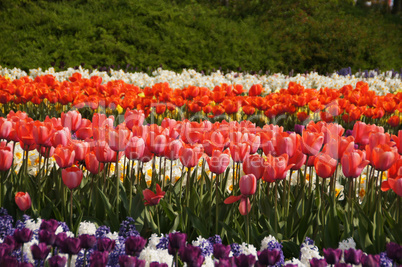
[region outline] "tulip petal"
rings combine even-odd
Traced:
[[[241,194],[240,196],[230,196],[226,199],[225,199],[224,203],[227,204],[231,204],[238,201],[242,198]]]

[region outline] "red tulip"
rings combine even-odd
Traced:
[[[303,153],[310,156],[316,156],[320,151],[323,144],[324,138],[324,134],[322,133],[312,132],[307,130],[303,130],[301,146],[302,150]]]
[[[164,197],[165,193],[166,192],[162,191],[159,185],[160,184],[156,184],[156,194],[150,190],[148,189],[143,190],[144,199],[145,201],[144,205],[147,206],[153,206],[159,204],[160,200]]]
[[[267,160],[264,165],[265,165],[265,168],[263,176],[263,180],[267,182],[273,182],[277,180],[282,180],[286,178],[287,173],[294,165],[288,163],[289,157],[286,153],[278,157],[275,157],[271,155],[268,155]]]
[[[325,153],[319,153],[321,154],[317,155],[314,161],[314,165],[316,172],[321,178],[325,179],[331,177],[334,173],[336,169],[338,162],[329,155]]]
[[[245,159],[243,163],[243,170],[245,174],[253,174],[256,178],[258,180],[262,178],[265,169],[264,162],[265,160],[261,156],[257,154],[252,154],[254,155],[248,155]]]
[[[62,170],[62,179],[64,184],[71,190],[79,186],[81,183],[83,177],[83,173],[82,170],[77,167],[73,166],[75,167],[70,167]]]
[[[92,121],[92,125],[93,129],[96,128],[105,127],[106,125],[110,127],[111,128],[113,128],[114,120],[114,116],[110,116],[108,117],[104,114],[95,113],[93,116]]]
[[[203,150],[202,146],[197,144],[198,145],[186,145],[181,148],[179,154],[179,158],[182,164],[186,167],[190,168],[196,166],[203,153]]]
[[[33,129],[34,123],[32,120],[28,121],[30,120],[25,121],[21,120],[16,123],[16,130],[19,141],[24,143],[25,144],[23,145],[27,147],[35,144],[35,141],[33,135]],[[23,147],[21,148],[25,149],[25,147]]]
[[[13,127],[13,123],[10,121],[4,118],[0,118],[0,139],[7,139]]]
[[[133,160],[138,160],[143,156],[145,148],[145,143],[143,139],[136,136],[132,136],[134,137],[131,137],[125,149],[125,155],[128,159]]]
[[[34,123],[33,130],[33,137],[35,141],[36,144],[40,146],[44,146],[48,147],[52,146],[50,137],[51,139],[53,132],[53,124],[49,122],[44,123],[39,121],[35,121]]]
[[[219,150],[214,150],[211,157],[207,157],[206,160],[208,164],[209,168],[209,169],[212,173],[219,174],[224,173],[227,168],[230,162],[230,159],[229,150],[224,150],[226,151],[222,152]]]
[[[402,130],[399,130],[398,132],[398,136],[392,135],[392,140],[395,141],[398,148],[398,152],[401,156],[402,154]]]
[[[248,196],[251,195],[255,194],[256,190],[257,182],[256,177],[252,174],[248,174],[250,175],[245,175],[240,178],[239,185],[242,195],[238,196],[231,196],[226,199],[225,199],[224,203],[227,204],[231,204],[240,200],[239,209],[239,210],[242,216],[246,215],[250,212],[251,208],[250,200],[249,200]]]
[[[401,177],[402,175],[402,159],[400,155],[397,160],[395,162],[390,168],[388,171],[388,178],[394,178]]]
[[[342,170],[346,178],[356,178],[360,175],[364,168],[368,165],[369,161],[365,159],[365,152],[360,150],[356,150],[354,149],[350,151],[346,151],[343,155],[341,159]]]
[[[125,113],[124,117],[126,124],[129,129],[132,129],[133,126],[139,126],[143,125],[145,118],[144,112],[141,110],[133,110],[127,109]]]
[[[81,114],[77,111],[70,111],[66,113],[63,112],[61,115],[61,120],[63,127],[66,127],[70,129],[70,131],[72,131],[74,132],[78,130],[80,126],[82,118]]]
[[[54,132],[52,137],[51,138],[51,142],[53,147],[57,147],[58,145],[67,146],[71,141],[71,134],[70,130],[66,127],[59,129]]]
[[[259,148],[261,143],[261,139],[260,136],[254,134],[246,133],[242,135],[242,142],[248,143],[250,146],[250,154],[255,154]]]
[[[116,152],[115,152],[111,149],[106,141],[98,141],[95,143],[94,150],[95,154],[99,162],[105,163],[114,162],[115,162]]]
[[[369,142],[369,137],[370,133],[377,132],[379,132],[384,133],[384,129],[383,127],[379,127],[375,125],[369,125],[359,121],[358,121],[354,124],[353,131],[353,137],[355,138],[355,142],[361,145],[367,145]]]
[[[218,150],[222,151],[224,147],[226,142],[224,137],[222,133],[214,131],[210,134],[207,133],[202,143],[204,150],[204,151],[207,155],[211,157],[214,150]]]
[[[183,146],[183,142],[179,139],[171,140],[167,145],[164,153],[165,157],[169,159],[170,160],[177,160],[179,157],[179,153],[180,151]]]
[[[15,201],[18,207],[21,211],[25,211],[29,209],[30,208],[32,204],[30,196],[28,193],[21,192],[17,192],[15,196]]]
[[[128,142],[132,135],[132,132],[130,131],[126,128],[121,127],[121,128],[115,130],[111,130],[109,133],[108,138],[108,143],[110,147],[113,151],[124,151]]]
[[[75,156],[75,152],[73,147],[71,146],[64,147],[60,145],[55,149],[54,153],[54,157],[56,161],[56,162],[60,168],[67,168],[72,166],[74,162]]]
[[[354,140],[353,136],[343,137],[339,137],[335,136],[337,137],[330,138],[328,142],[324,145],[323,152],[327,153],[328,154],[333,158],[337,160],[341,159],[343,155],[346,150],[354,149],[354,144],[353,140]]]
[[[84,141],[74,140],[72,143],[73,148],[75,152],[75,161],[82,161],[84,160],[86,155],[89,153],[90,149],[90,145],[89,143]]]
[[[293,165],[291,168],[291,170],[298,170],[302,168],[302,167],[306,162],[307,156],[299,149],[298,148],[293,156],[294,157],[289,158],[289,162],[288,163],[289,165]]]
[[[285,153],[290,157],[291,157],[295,154],[297,147],[297,137],[296,133],[292,133],[290,134],[285,132],[283,133],[278,133],[275,137],[275,150],[277,155],[281,155]]]
[[[243,162],[246,157],[250,154],[250,145],[246,143],[232,144],[231,142],[230,147],[230,151],[233,161],[238,163]]]
[[[372,166],[376,169],[380,171],[385,171],[389,169],[399,157],[396,147],[391,147],[385,144],[381,144],[377,146],[372,150],[368,149],[367,150],[368,146],[366,146],[366,150],[369,155],[370,153],[369,159],[371,163]]]
[[[247,174],[249,175],[245,175],[240,178],[239,185],[241,194],[246,196],[253,195],[255,194],[257,185],[257,181],[256,177],[252,174]]]
[[[13,148],[11,143],[8,144],[8,146],[6,141],[2,141],[0,144],[0,171],[8,171],[11,167],[13,159]]]
[[[389,182],[390,187],[398,196],[402,197],[402,179],[389,179],[388,184]]]
[[[78,139],[85,140],[92,137],[93,135],[92,122],[89,120],[84,118],[81,120],[81,124],[77,131],[75,133]]]
[[[160,134],[158,135],[154,132],[150,132],[149,137],[149,148],[151,152],[160,157],[164,155],[165,149],[168,141],[166,136],[164,134]]]
[[[85,166],[87,170],[96,175],[97,174],[101,171],[103,170],[104,164],[99,162],[96,157],[95,153],[92,151],[85,155]]]

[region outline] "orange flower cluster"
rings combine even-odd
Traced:
[[[290,82],[287,89],[282,89],[278,92],[261,96],[264,90],[261,85],[253,85],[248,91],[248,95],[242,85],[231,85],[223,84],[212,89],[204,87],[189,86],[183,89],[172,89],[168,83],[160,83],[143,89],[119,80],[102,84],[102,77],[94,76],[89,79],[84,78],[78,73],[74,73],[68,81],[60,82],[53,75],[37,76],[34,81],[26,76],[12,81],[0,76],[0,103],[5,104],[11,102],[18,104],[31,102],[38,105],[45,100],[53,104],[58,103],[64,105],[71,104],[77,108],[89,107],[94,110],[100,106],[114,109],[119,106],[125,109],[132,109],[143,110],[146,116],[153,110],[158,114],[164,114],[167,110],[172,111],[185,105],[187,113],[194,114],[201,111],[210,117],[226,114],[230,115],[242,111],[244,115],[251,116],[257,114],[266,116],[270,119],[285,114],[295,114],[298,120],[302,122],[308,118],[310,113],[318,113],[322,121],[331,122],[338,118],[338,123],[341,119],[346,123],[360,120],[363,115],[367,118],[376,119],[386,118],[388,123],[394,128],[400,124],[400,117],[393,113],[402,111],[402,93],[380,96],[369,90],[368,83],[358,82],[354,89],[350,84],[338,89],[323,88],[319,89],[307,89],[296,83]]]

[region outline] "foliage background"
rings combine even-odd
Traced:
[[[148,71],[162,65],[164,69],[179,70],[185,68],[194,68],[208,72],[214,68],[255,71],[302,72],[315,69],[321,73],[330,72],[350,65],[353,71],[378,68],[399,70],[402,66],[402,13],[392,14],[381,6],[367,8],[360,4],[342,0],[227,0],[223,1],[201,0],[186,1],[182,0],[46,0],[33,1],[23,0],[0,0],[0,64],[4,67],[18,67],[26,70],[39,67],[47,68],[54,64],[57,70],[85,63],[86,68],[109,66],[115,69]]]

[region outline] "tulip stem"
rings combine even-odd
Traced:
[[[129,208],[128,212],[130,215],[131,216],[132,200],[132,194],[133,188],[135,175],[135,173],[133,177],[133,175],[130,175],[130,183],[129,198]],[[130,162],[132,161],[129,161],[129,165],[130,167]],[[138,161],[137,164],[139,164]]]
[[[72,256],[73,255],[69,254],[68,259],[68,265],[66,266],[71,267]]]
[[[84,250],[83,262],[83,266],[86,267],[86,263],[87,249]]]
[[[191,168],[193,167],[188,167],[187,177],[186,186],[186,208],[189,208],[190,202],[190,178]],[[185,215],[186,214],[185,226],[187,227],[188,219],[188,215],[186,211]]]
[[[289,177],[288,189],[287,194],[287,198],[286,213],[285,212],[286,216],[286,218],[289,214],[290,199],[291,183],[291,179],[293,171],[294,170],[290,170]]]
[[[350,234],[353,234],[353,218],[352,211],[353,213],[352,206],[352,195],[353,189],[352,191],[353,186],[353,182],[352,178],[349,178],[349,189],[348,204],[349,214],[350,230]]]
[[[400,196],[398,196],[397,199],[397,215],[396,222],[397,220],[397,225],[399,225],[399,229],[401,229],[402,219],[402,210],[401,199],[402,197]]]
[[[248,245],[249,243],[249,219],[248,204],[248,200],[245,201],[246,205],[246,220],[245,224],[246,230],[245,228],[246,232],[246,241]]]
[[[277,213],[278,215],[277,208],[277,199],[278,195],[277,197],[278,191],[278,181],[275,181],[275,187],[274,204],[275,215],[274,218],[275,218],[274,221],[274,227],[276,237],[277,235],[277,226],[278,222]]]
[[[4,184],[3,183],[4,177],[4,173],[5,172],[1,171],[0,178],[0,207],[3,207],[3,197],[4,199],[3,192],[3,188]]]
[[[218,231],[219,215],[219,210],[218,206],[219,198],[219,181],[220,175],[216,174],[216,187],[215,196],[216,194],[215,202],[216,210],[215,208],[216,213],[215,224],[215,234],[218,235]]]
[[[71,189],[70,200],[70,224],[72,230],[73,228],[73,189]]]
[[[24,262],[24,243],[22,243],[21,250],[20,259],[21,257],[21,262]]]
[[[172,190],[173,173],[173,169],[172,171],[173,165],[173,160],[170,160],[170,169],[169,184],[169,205],[171,202],[171,198],[173,188]]]
[[[159,216],[158,207],[156,204],[155,209],[155,210],[157,218],[157,223],[158,235],[162,234],[161,233],[160,228],[160,223]]]
[[[115,168],[116,190],[116,215],[118,220],[119,218],[119,212],[120,198],[119,194],[120,184],[120,178],[118,174],[118,168],[119,156],[117,151],[116,160]]]

